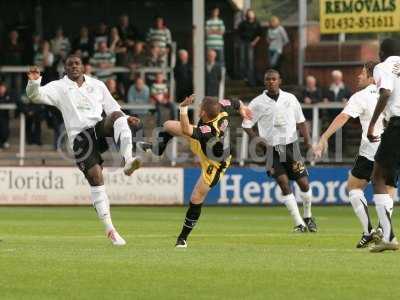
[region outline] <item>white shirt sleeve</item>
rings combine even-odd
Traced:
[[[103,102],[102,104],[104,112],[105,110],[106,115],[108,115],[115,111],[121,111],[121,108],[117,101],[113,98],[111,94],[103,82],[101,82],[101,87],[103,91]]]
[[[302,123],[305,122],[305,118],[299,101],[298,101],[296,97],[293,96],[293,100],[295,104],[295,118],[296,124]]]
[[[373,75],[379,92],[380,89],[386,89],[391,91],[392,92],[394,88],[394,77],[392,73],[391,72],[387,72],[382,66],[378,66],[374,68],[374,70]]]
[[[42,77],[38,78],[40,79],[34,80],[29,80],[26,89],[26,93],[28,97],[32,102],[55,106],[57,106],[59,97],[59,92],[58,94],[57,88],[54,82],[51,82],[41,87],[40,85]]]
[[[248,106],[248,107],[252,112],[252,120],[244,119],[242,123],[242,128],[251,128],[257,123],[260,118],[263,110],[258,107],[257,106],[256,101],[252,100]]]
[[[355,118],[359,117],[362,113],[364,109],[362,105],[362,102],[360,102],[358,96],[357,98],[357,94],[353,94],[355,95],[351,96],[347,104],[343,110],[342,112],[348,115],[353,118]]]

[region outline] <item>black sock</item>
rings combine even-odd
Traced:
[[[154,154],[159,155],[159,156],[163,154],[167,147],[168,143],[173,137],[172,135],[165,131],[161,131],[158,136],[157,141],[154,145],[153,150]]]
[[[196,204],[190,203],[189,207],[186,214],[185,220],[183,225],[182,230],[178,238],[182,238],[186,240],[188,236],[196,224],[200,216],[201,212],[202,204]]]

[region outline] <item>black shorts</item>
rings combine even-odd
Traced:
[[[387,180],[391,186],[397,186],[398,172],[400,165],[400,117],[392,117],[389,122],[387,127],[381,136],[381,142],[374,157],[376,162],[385,170],[387,176]]]
[[[363,156],[357,156],[356,160],[351,170],[351,174],[355,177],[359,179],[363,179],[368,181],[369,182],[371,178],[372,173],[374,164],[374,162],[370,160]]]
[[[280,176],[286,174],[290,180],[296,180],[304,176],[308,176],[308,172],[305,166],[300,150],[298,142],[296,142],[286,145],[281,145],[273,147],[272,154],[269,149],[267,156],[267,174],[275,179]]]
[[[78,168],[85,174],[89,169],[97,164],[102,165],[103,161],[101,154],[108,150],[108,144],[105,137],[104,132],[104,119],[99,122],[93,127],[88,128],[79,133],[74,140],[73,144],[73,148],[74,154]]]

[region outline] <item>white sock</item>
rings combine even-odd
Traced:
[[[312,193],[311,188],[306,192],[304,192],[300,191],[299,194],[303,202],[303,217],[306,218],[311,218],[312,216],[311,208],[312,202]]]
[[[108,231],[112,229],[114,229],[114,227],[112,223],[110,211],[110,206],[107,194],[106,195],[105,186],[103,185],[101,186],[91,186],[90,188],[91,196],[94,208],[95,208],[99,218],[103,223],[105,226],[106,231]]]
[[[390,213],[392,209],[393,205],[393,201],[389,195],[390,194],[374,194],[373,197],[373,201],[375,202],[377,214],[379,219],[379,222],[382,228],[383,232],[383,237],[384,241],[390,241],[393,237],[391,220]]]
[[[296,200],[292,192],[291,194],[285,195],[282,196],[283,201],[290,213],[293,219],[295,226],[302,225],[306,226],[305,225],[304,222],[300,215]]]
[[[127,121],[127,117],[124,116],[119,118],[115,121],[113,126],[114,130],[114,139],[117,144],[119,147],[120,153],[125,160],[125,162],[126,162],[132,158],[132,133]]]
[[[354,211],[361,223],[363,230],[364,234],[368,234],[371,232],[372,228],[368,212],[368,207],[366,198],[365,198],[363,190],[359,189],[354,189],[349,191],[349,199],[352,205]]]

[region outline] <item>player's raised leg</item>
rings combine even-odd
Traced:
[[[289,183],[289,179],[287,175],[285,174],[276,177],[276,181],[280,187],[282,192],[282,196],[283,202],[287,208],[289,212],[292,217],[295,227],[294,228],[294,232],[307,232],[307,228],[300,214],[296,200],[294,195],[290,187]]]
[[[106,236],[109,238],[113,245],[121,246],[126,244],[125,240],[119,235],[112,222],[110,209],[110,205],[108,197],[106,192],[102,173],[102,169],[100,165],[96,164],[84,173],[90,185],[90,192],[93,205],[97,213],[99,218],[103,223],[105,228]]]
[[[309,185],[309,180],[308,176],[302,176],[296,180],[297,183],[300,188],[300,197],[303,203],[303,219],[305,224],[306,224],[308,231],[313,232],[317,232],[317,226],[313,217],[311,208],[312,204],[312,193],[311,189]]]
[[[205,182],[202,176],[200,176],[193,191],[191,196],[191,200],[185,218],[181,232],[177,239],[176,246],[178,248],[187,248],[187,239],[190,233],[195,226],[200,216],[201,212],[202,205],[207,194],[211,189],[209,185]]]
[[[129,118],[132,118],[131,122],[133,122],[134,117],[130,117],[126,116],[120,111],[115,111],[109,115],[105,118],[104,127],[105,136],[112,136],[117,144],[119,151],[124,160],[124,171],[125,175],[129,176],[137,169],[141,166],[141,160],[137,157],[133,157],[133,153],[132,132],[129,125]]]

